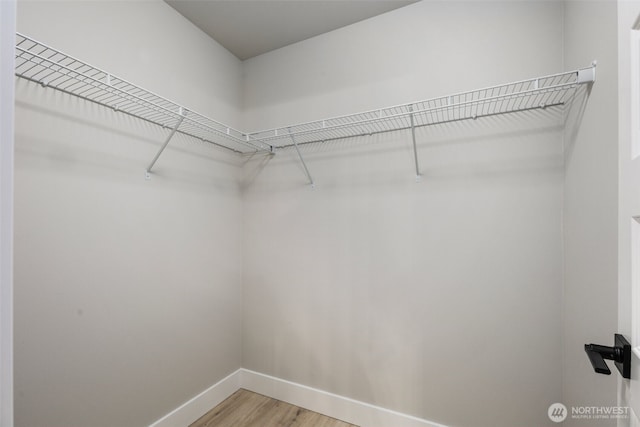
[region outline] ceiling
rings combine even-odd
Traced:
[[[167,3],[240,59],[244,60],[363,20],[416,2],[417,0],[165,0]]]

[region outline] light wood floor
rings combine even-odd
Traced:
[[[242,389],[235,393],[194,423],[189,427],[358,427],[278,400]]]

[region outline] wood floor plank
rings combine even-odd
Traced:
[[[351,424],[302,408],[246,390],[240,389],[227,399],[188,427],[358,427]]]

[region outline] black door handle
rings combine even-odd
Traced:
[[[584,348],[596,373],[610,375],[611,373],[604,359],[613,360],[620,374],[625,378],[630,378],[631,370],[631,344],[620,334],[615,334],[613,347],[604,346],[595,344],[585,344]]]
[[[596,373],[608,375],[612,374],[604,360],[605,358],[610,360],[621,361],[619,355],[621,349],[614,347],[610,347],[593,344],[585,344],[585,350]]]

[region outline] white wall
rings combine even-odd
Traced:
[[[151,181],[144,180],[144,170],[169,132],[150,125],[17,78],[15,206],[15,403],[16,427],[139,427],[149,424],[240,367],[241,353],[241,203],[238,159],[215,148],[176,136],[157,164]],[[236,126],[239,122],[240,62],[162,2],[19,2],[18,30],[187,106]]]
[[[256,130],[404,103],[491,85],[526,77],[558,72],[558,60],[561,55],[561,5],[551,2],[523,2],[519,5],[509,5],[505,2],[424,1],[428,4],[413,5],[247,60],[244,64],[244,129]]]
[[[15,1],[2,1],[0,5],[0,427],[13,427],[13,421],[13,261],[13,196],[14,154],[14,90],[13,77],[15,65],[14,57],[15,43],[16,7]]]
[[[563,354],[563,401],[566,406],[616,406],[616,371],[611,377],[595,374],[584,351],[584,343],[612,345],[617,326],[617,191],[618,182],[617,133],[618,122],[617,75],[618,71],[617,42],[617,2],[605,1],[567,1],[565,5],[565,18],[564,51],[565,67],[569,68],[597,60],[597,80],[583,109],[576,105],[567,121],[565,136],[564,228],[565,280],[563,305],[564,317]],[[585,425],[585,421],[568,418],[564,425]],[[596,420],[593,425],[616,425],[615,421]]]
[[[561,399],[562,188],[563,182],[562,119],[557,110],[506,116],[418,131],[423,180],[415,184],[410,135],[402,133],[304,148],[303,153],[318,187],[310,189],[294,151],[280,151],[273,159],[257,158],[246,167],[244,226],[244,269],[243,367],[453,426],[553,425],[547,416],[548,405]],[[562,4],[558,2],[423,2],[251,59],[245,63],[244,127],[254,129],[361,110],[556,72],[562,69]]]
[[[415,183],[409,133],[369,137],[305,148],[303,152],[318,186],[311,190],[293,150],[251,159],[243,169],[238,158],[178,136],[160,160],[152,181],[143,180],[143,171],[167,132],[17,79],[16,161],[16,427],[139,426],[148,424],[241,366],[453,426],[553,425],[545,414],[550,403],[605,405],[615,401],[615,381],[593,374],[581,346],[588,341],[608,343],[615,329],[615,175],[616,77],[615,2],[423,2],[251,59],[243,64],[161,2],[22,2],[18,10],[18,30],[233,126],[256,129],[385,106],[584,66],[599,59],[598,78],[580,126],[563,129],[563,116],[555,109],[418,130],[422,182]]]

